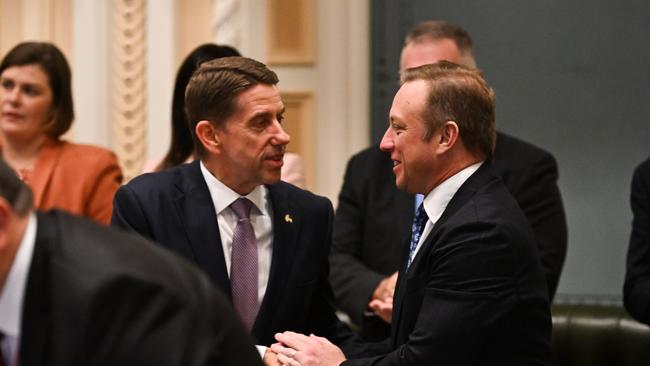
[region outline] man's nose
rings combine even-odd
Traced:
[[[382,151],[389,152],[393,150],[394,148],[394,134],[391,128],[389,127],[388,127],[384,134],[380,143],[380,148]]]
[[[272,139],[272,144],[275,145],[285,145],[289,144],[290,140],[290,136],[285,132],[281,124],[277,121],[276,120],[275,125],[274,135]]]

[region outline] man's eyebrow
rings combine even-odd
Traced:
[[[269,111],[260,111],[262,112],[257,112],[251,116],[250,120],[261,118],[267,118],[273,115],[273,113]],[[282,110],[277,113],[278,115],[282,115],[285,113],[286,109],[286,107],[283,107]]]

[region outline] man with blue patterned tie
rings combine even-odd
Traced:
[[[389,125],[380,144],[382,149],[390,154],[398,188],[407,192],[424,194],[424,199],[415,216],[410,243],[404,243],[402,261],[395,292],[391,336],[387,341],[367,345],[365,357],[346,360],[340,350],[323,338],[287,332],[275,336],[282,344],[273,346],[281,362],[296,361],[302,365],[466,365],[549,365],[551,320],[546,286],[535,247],[533,233],[523,213],[494,170],[491,162],[495,141],[494,94],[478,71],[444,61],[407,70],[402,74],[402,85],[396,95],[390,112]]]

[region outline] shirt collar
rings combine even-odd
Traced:
[[[22,318],[22,308],[24,295],[36,238],[37,222],[36,216],[33,212],[29,214],[27,226],[19,247],[6,279],[2,293],[0,293],[0,330],[6,335],[14,337],[19,337]]]
[[[224,184],[208,171],[203,162],[201,160],[200,165],[201,171],[210,193],[217,215],[227,208],[236,200],[241,197],[244,197],[252,201],[258,212],[263,214],[267,213],[266,206],[268,189],[264,185],[260,185],[254,188],[250,193],[245,196],[240,195]]]
[[[440,217],[455,194],[465,181],[482,165],[483,161],[481,161],[465,168],[454,175],[448,178],[436,187],[424,198],[423,202],[424,208],[431,222],[435,223]]]

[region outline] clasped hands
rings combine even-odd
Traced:
[[[276,365],[303,366],[338,366],[346,359],[343,353],[340,349],[325,338],[316,336],[312,334],[308,336],[303,334],[288,331],[276,334],[275,339],[279,342],[272,345],[266,352],[264,356],[264,362],[266,366]]]
[[[390,276],[383,279],[374,291],[372,299],[368,304],[368,308],[372,310],[375,314],[388,323],[391,322],[393,306],[393,297],[397,280],[398,272],[395,272]]]

